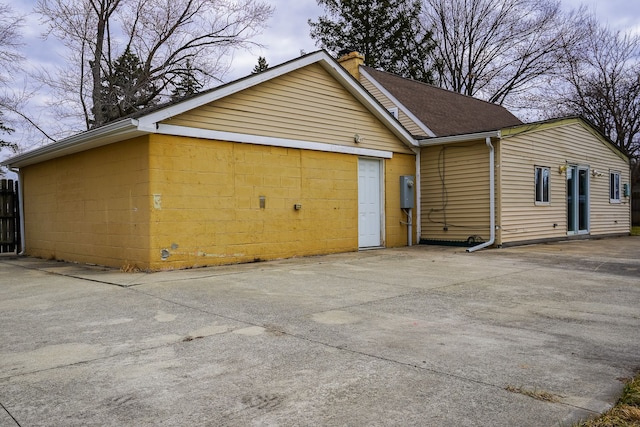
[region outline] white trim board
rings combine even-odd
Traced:
[[[339,145],[307,141],[287,139],[255,135],[237,133],[202,129],[173,125],[159,124],[155,133],[160,134],[176,136],[181,136],[205,139],[243,143],[259,145],[301,149],[317,151],[338,153],[389,159],[393,158],[393,152],[389,151]]]

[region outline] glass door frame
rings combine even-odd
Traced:
[[[567,186],[567,235],[582,235],[590,233],[590,171],[589,166],[570,164],[566,170]]]

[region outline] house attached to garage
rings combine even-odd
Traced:
[[[630,231],[630,160],[587,121],[578,117],[566,118],[525,124],[500,106],[364,66],[362,56],[352,52],[339,60],[419,141],[420,151],[417,239],[423,243],[468,245],[477,248],[586,237],[628,235]]]

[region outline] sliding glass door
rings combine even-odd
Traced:
[[[566,171],[567,177],[567,224],[568,234],[589,234],[589,171],[588,167],[582,166],[569,166]]]

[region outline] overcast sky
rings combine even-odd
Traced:
[[[300,51],[310,52],[318,49],[309,36],[308,19],[316,20],[323,13],[323,9],[317,5],[316,0],[272,0],[271,3],[275,6],[276,10],[266,30],[259,41],[268,47],[263,50],[256,50],[254,55],[242,54],[235,58],[232,69],[233,76],[241,77],[249,73],[257,62],[257,55],[265,56],[270,65],[275,65],[299,56]],[[611,27],[623,29],[634,29],[640,33],[640,0],[562,0],[562,5],[568,9],[576,8],[583,4],[595,12],[603,24],[608,23]]]
[[[299,56],[301,51],[310,52],[318,49],[309,36],[309,27],[307,21],[311,19],[315,20],[324,12],[315,0],[271,0],[270,3],[275,7],[275,11],[265,30],[257,41],[265,46],[265,49],[255,48],[250,52],[237,53],[234,57],[227,79],[239,78],[249,74],[257,62],[257,56],[265,56],[269,65],[276,65]],[[640,32],[640,0],[562,0],[563,5],[570,9],[585,4],[595,12],[601,20],[616,28],[637,28]],[[27,60],[43,64],[55,63],[59,57],[54,39],[43,41],[41,37],[42,28],[36,16],[31,16],[23,30],[27,46]],[[27,13],[32,10],[35,0],[10,0],[9,4],[17,10]]]
[[[233,58],[229,72],[225,77],[225,82],[248,75],[256,64],[258,56],[266,57],[268,64],[273,66],[300,56],[301,52],[311,52],[319,49],[309,36],[308,19],[316,20],[324,11],[317,4],[315,0],[271,0],[270,3],[275,7],[275,11],[262,35],[255,40],[266,47],[256,48],[249,52],[237,52]],[[594,11],[601,21],[619,29],[630,29],[640,32],[640,0],[562,0],[563,5],[568,9],[577,7],[584,4]],[[43,28],[36,15],[29,16],[25,26],[22,30],[26,47],[27,66],[32,65],[48,66],[57,64],[60,60],[61,47],[55,39],[43,40],[41,36]],[[9,0],[8,2],[15,10],[26,14],[32,11],[37,0]],[[19,141],[20,130],[16,129],[12,139]],[[6,157],[9,153],[5,149],[0,154],[0,158]],[[18,75],[18,81],[23,79]]]

